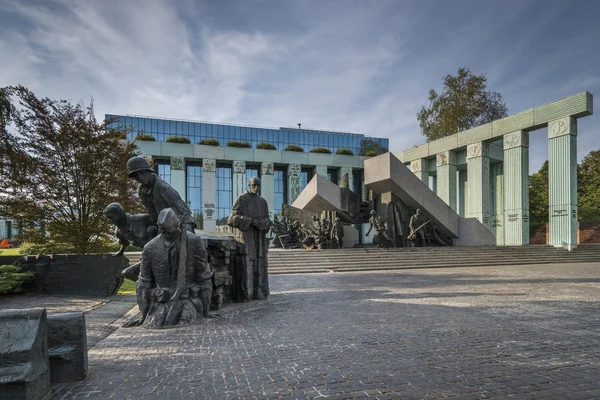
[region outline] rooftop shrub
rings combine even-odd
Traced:
[[[321,147],[317,147],[319,148],[314,148],[310,150],[311,153],[315,153],[330,154],[332,153],[329,149]]]
[[[205,139],[198,142],[199,145],[218,146],[220,146],[220,142],[217,140],[213,138],[209,138],[211,139]]]
[[[372,151],[367,151],[366,153],[365,151],[365,156],[372,157],[379,155],[376,153],[378,152]]]
[[[145,141],[156,141],[156,140],[153,136],[148,134],[138,133],[134,140]]]
[[[173,143],[189,144],[191,143],[189,139],[185,137],[172,136],[168,138],[167,137],[166,142]]]
[[[258,149],[277,150],[275,146],[273,144],[266,142],[262,142],[257,145],[257,149]]]
[[[343,155],[354,155],[354,153],[349,149],[345,148],[341,148],[336,151],[336,154]]]
[[[229,141],[226,145],[227,147],[242,148],[252,148],[251,144],[249,142],[245,142]]]
[[[297,145],[291,144],[287,146],[284,151],[285,151],[304,152],[303,148]]]

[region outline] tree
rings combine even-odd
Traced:
[[[389,151],[386,147],[382,145],[377,141],[370,139],[366,138],[361,140],[360,145],[359,155],[366,156],[368,152],[374,152],[378,155],[386,153]]]
[[[135,145],[124,140],[127,132],[107,128],[110,121],[98,123],[94,115],[93,102],[88,106],[45,98],[39,99],[24,86],[14,86],[1,89],[10,97],[18,100],[20,107],[12,107],[11,117],[15,130],[11,133],[6,125],[0,125],[0,170],[3,174],[0,184],[0,214],[13,218],[26,227],[38,223],[38,229],[26,229],[21,239],[38,245],[42,249],[50,247],[51,251],[84,253],[103,251],[107,242],[108,224],[101,211],[111,202],[120,202],[130,213],[139,207],[139,202],[134,200],[135,188],[127,176],[125,168],[128,159],[134,155]],[[40,224],[47,230],[48,235],[39,229]]]
[[[600,220],[600,149],[589,153],[582,161],[578,169],[578,208],[579,220],[586,221]]]
[[[496,120],[507,116],[507,108],[502,96],[496,92],[486,90],[487,80],[485,75],[473,75],[468,68],[460,68],[456,76],[446,75],[444,79],[444,90],[439,95],[433,88],[429,92],[429,107],[422,106],[417,116],[422,133],[430,141],[434,140]]]
[[[533,174],[529,178],[529,198],[530,220],[530,235],[532,235],[542,226],[548,223],[549,219],[549,192],[548,169],[548,161],[546,160],[538,172]]]

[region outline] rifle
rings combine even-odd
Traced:
[[[415,234],[421,229],[427,225],[432,220],[428,220],[428,221],[424,223],[411,232],[407,239],[412,241],[415,237]]]

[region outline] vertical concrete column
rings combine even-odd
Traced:
[[[496,245],[505,245],[504,214],[504,187],[503,164],[504,163],[500,162],[490,165],[491,205],[490,226],[490,230],[496,237]]]
[[[452,209],[456,211],[456,153],[453,151],[444,151],[436,155],[437,177],[436,188],[436,192],[439,197],[449,205]]]
[[[274,167],[273,163],[261,163],[261,188],[260,194],[266,201],[268,205],[269,213],[269,218],[273,221],[274,209]]]
[[[314,175],[320,175],[326,178],[327,178],[328,175],[327,170],[327,166],[322,166],[318,165],[316,166],[315,166],[313,171]]]
[[[247,183],[245,174],[246,166],[246,162],[241,160],[234,160],[232,166],[232,197],[234,201],[242,194],[246,191],[247,187]]]
[[[549,122],[548,126],[549,186],[549,218],[550,244],[571,250],[577,247],[577,219],[578,215],[577,204],[577,120],[571,116]]]
[[[287,169],[287,173],[288,183],[287,188],[288,192],[287,197],[287,202],[291,205],[296,200],[300,193],[300,184],[301,164],[289,164]]]
[[[477,142],[467,146],[467,171],[468,177],[467,212],[466,217],[471,218],[477,218],[486,228],[490,229],[490,172],[489,145],[484,142]]]
[[[466,215],[466,208],[467,200],[466,202],[467,190],[467,170],[460,170],[458,173],[458,213],[463,219]]]
[[[523,245],[529,243],[529,151],[529,136],[528,132],[522,131],[511,132],[503,136],[504,158],[504,245]]]
[[[204,219],[203,220],[203,226],[204,230],[216,230],[216,192],[217,188],[216,177],[216,160],[212,159],[202,159],[202,188],[203,210]]]
[[[429,160],[425,159],[412,160],[410,166],[412,171],[423,183],[429,187]]]
[[[342,177],[346,174],[348,174],[348,182],[349,188],[352,192],[354,190],[353,179],[353,171],[351,167],[340,167],[339,170],[338,175],[339,173],[338,179],[338,183],[337,181],[338,186],[340,185]]]
[[[186,180],[185,165],[185,161],[184,157],[170,157],[171,181],[171,185],[179,194],[184,201],[186,201]]]

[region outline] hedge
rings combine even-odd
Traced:
[[[349,149],[345,148],[341,148],[336,151],[336,154],[343,155],[354,155],[354,153]]]
[[[273,144],[266,142],[262,142],[257,145],[257,149],[258,149],[277,150],[275,146]]]
[[[152,135],[139,133],[134,139],[134,140],[145,141],[156,141],[156,140]]]
[[[166,142],[173,143],[189,144],[191,143],[189,139],[185,137],[182,137],[172,136],[168,138],[167,137]]]
[[[291,144],[287,146],[284,151],[302,152],[304,152],[303,148],[297,145],[296,145]]]
[[[22,285],[34,279],[34,273],[22,272],[22,268],[18,266],[8,265],[0,265],[0,294],[19,293],[23,291]]]
[[[317,153],[330,154],[332,153],[329,149],[320,147],[318,148],[314,148],[311,150],[309,151],[312,153]]]
[[[212,138],[210,139],[205,139],[198,142],[199,145],[218,146],[220,146],[220,142],[217,140]]]
[[[229,141],[231,142],[227,142],[226,146],[228,147],[241,148],[252,148],[251,144],[249,142],[245,142]]]

